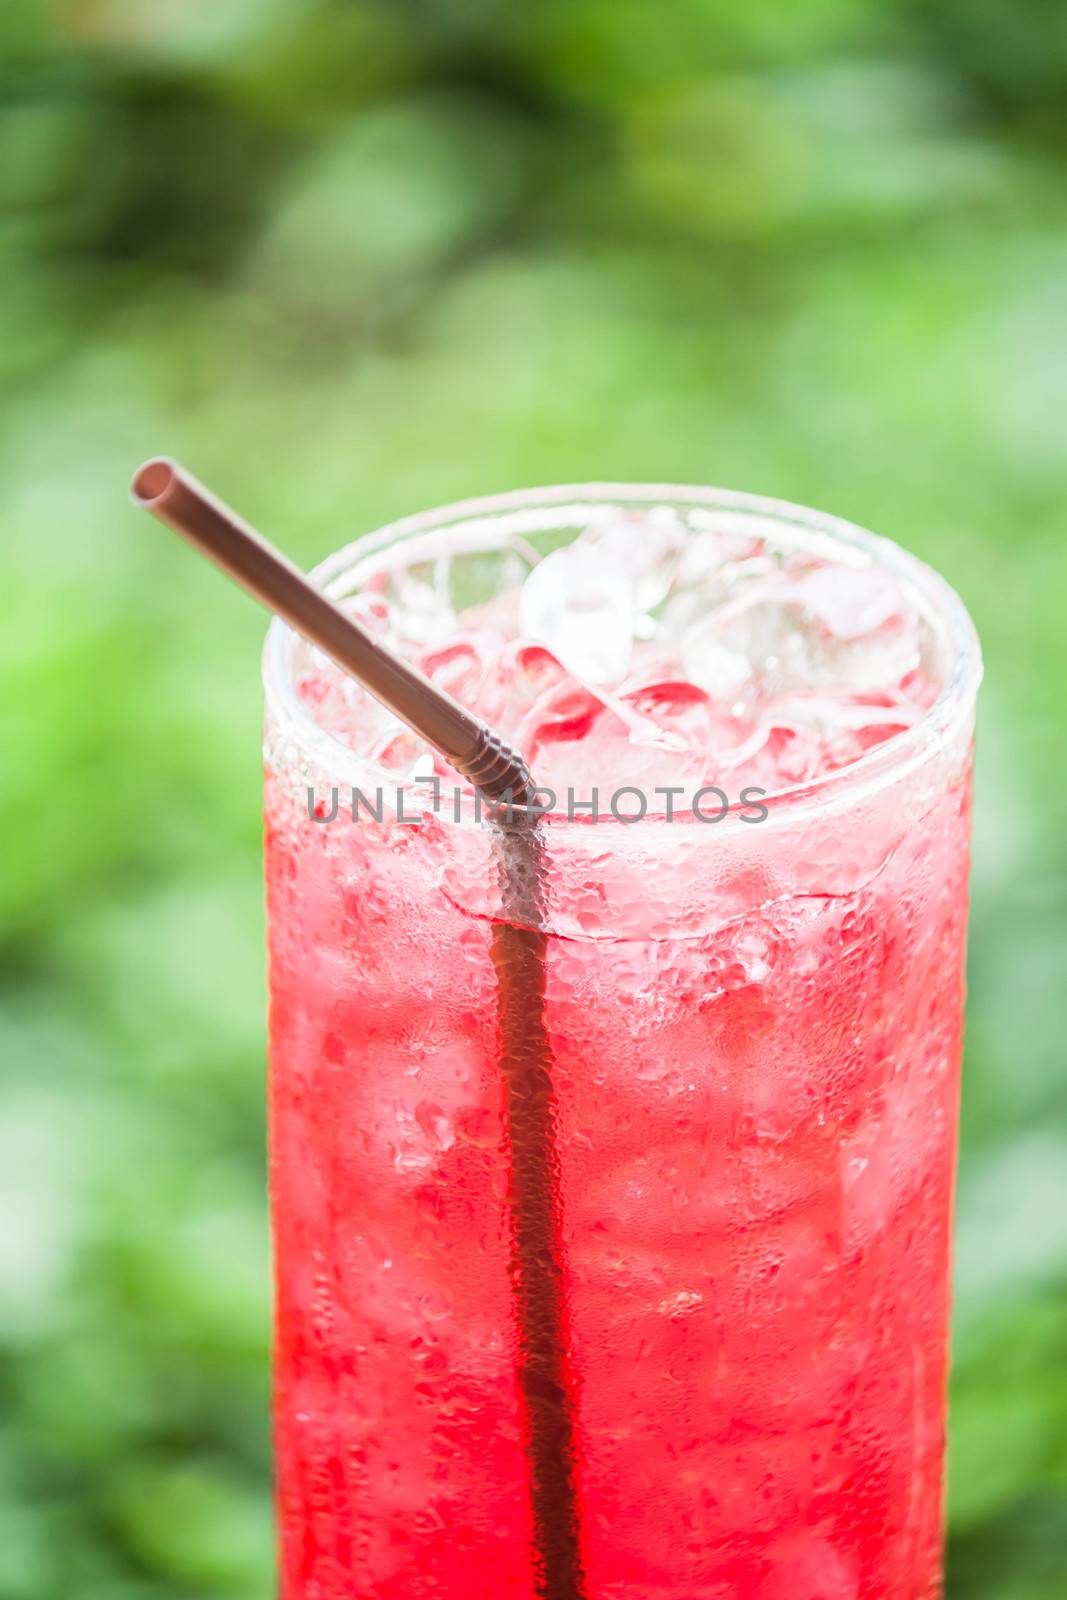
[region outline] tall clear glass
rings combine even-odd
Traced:
[[[975,634],[957,598],[937,576],[885,540],[798,507],[709,490],[593,485],[481,500],[409,520],[339,552],[317,574],[336,597],[356,594],[383,559],[420,568],[444,551],[468,553],[476,587],[479,561],[517,537],[565,541],[600,510],[668,507],[697,530],[721,526],[890,571],[928,622],[939,695],[917,723],[829,776],[770,796],[759,827],[734,806],[713,827],[679,818],[545,817],[547,1023],[558,1131],[558,1224],[586,1600],[919,1600],[939,1594],[950,1243],[962,1024],[973,708],[980,670]],[[305,648],[277,623],[267,642],[266,848],[271,981],[271,1187],[277,1275],[276,1430],[283,1600],[484,1600],[537,1594],[509,1262],[509,1155],[502,1117],[492,928],[503,913],[491,828],[428,805],[425,788],[409,784],[396,806],[323,825],[308,799],[391,781],[322,725],[295,687]]]

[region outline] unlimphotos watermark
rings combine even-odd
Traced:
[[[537,787],[521,802],[511,791],[491,800],[478,791],[454,787],[445,790],[439,777],[435,775],[419,780],[418,790],[430,791],[414,810],[408,809],[412,793],[399,784],[391,792],[379,786],[369,793],[352,786],[343,804],[340,786],[331,786],[327,800],[320,797],[312,786],[307,788],[307,815],[315,824],[392,820],[411,826],[421,821],[428,809],[437,815],[448,814],[455,823],[466,820],[517,823],[550,815],[573,821],[610,817],[622,824],[637,824],[647,817],[669,822],[692,818],[699,823],[716,824],[732,813],[745,823],[765,821],[770,811],[763,801],[768,791],[755,785],[742,788],[734,801],[721,786],[706,785],[691,793],[685,786],[657,786],[649,790],[633,785],[578,791],[571,787],[559,793],[548,787]]]

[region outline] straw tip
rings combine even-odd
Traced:
[[[149,459],[134,474],[131,484],[131,496],[135,504],[144,507],[150,507],[162,499],[175,480],[178,471],[176,463],[170,458],[161,456]]]

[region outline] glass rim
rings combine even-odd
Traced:
[[[786,500],[706,486],[641,483],[592,482],[533,488],[465,499],[406,516],[348,542],[312,568],[309,577],[327,592],[336,595],[355,570],[414,536],[479,524],[507,514],[622,504],[688,508],[760,518],[830,547],[854,551],[893,573],[913,598],[947,652],[947,669],[938,696],[915,722],[852,761],[821,776],[767,793],[760,802],[768,811],[768,821],[787,816],[791,821],[844,795],[850,803],[905,776],[966,725],[983,673],[980,643],[968,611],[952,586],[932,567],[890,539],[844,519]],[[292,666],[300,635],[277,616],[268,627],[262,655],[262,677],[269,723],[273,715],[284,739],[290,740],[334,782],[358,786],[372,782],[404,796],[410,819],[429,808],[426,780],[402,779],[351,747],[317,720],[311,707],[297,693]],[[639,819],[547,812],[544,819],[554,825],[652,828],[671,819],[651,812]],[[752,807],[738,800],[730,804],[722,819],[728,823]],[[471,825],[468,816],[436,812],[447,827]]]

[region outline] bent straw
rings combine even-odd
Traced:
[[[494,810],[505,918],[493,924],[491,954],[497,981],[501,1074],[511,1166],[509,1190],[512,1230],[511,1278],[519,1343],[518,1383],[525,1411],[533,1529],[536,1592],[541,1600],[583,1600],[585,1590],[577,1512],[573,1423],[566,1386],[563,1301],[557,1227],[558,1164],[551,1053],[544,1022],[546,936],[543,927],[544,858],[533,802],[537,791],[525,762],[482,722],[363,629],[311,583],[295,565],[174,461],[157,457],[141,466],[131,484],[134,500],[183,537],[364,686],[492,800],[507,802],[508,827]]]

